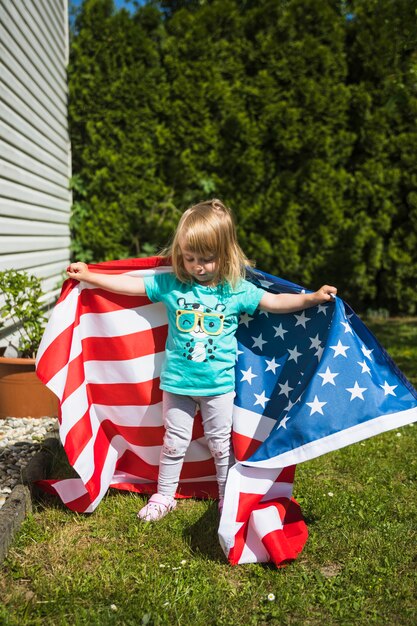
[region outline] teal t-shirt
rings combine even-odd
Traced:
[[[235,337],[240,314],[244,312],[251,314],[256,310],[265,291],[243,279],[235,290],[228,286],[207,287],[196,283],[181,283],[173,273],[164,273],[144,278],[147,295],[152,302],[162,302],[166,305],[168,317],[168,334],[166,346],[166,356],[161,373],[161,389],[181,395],[198,395],[203,396],[218,395],[232,391],[235,387],[235,378],[234,373],[237,345]]]

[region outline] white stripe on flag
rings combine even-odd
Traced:
[[[276,426],[276,420],[235,405],[233,412],[233,430],[238,433],[252,439],[263,441],[268,437],[274,426]]]
[[[143,484],[147,484],[157,482],[148,478],[141,477],[140,475],[132,475],[128,473],[118,472],[120,471],[116,470],[111,482],[111,485],[114,485],[122,483]],[[186,485],[194,483],[208,482],[212,482],[217,484],[217,479],[215,475],[210,475],[206,476],[201,476],[193,478],[185,479],[181,478],[180,483],[180,487]]]
[[[259,562],[266,562],[270,560],[270,556],[262,541],[263,537],[271,532],[282,529],[283,525],[276,507],[270,507],[259,510],[255,510],[251,513],[248,526],[248,530],[245,543],[244,548],[238,562],[240,564]]]
[[[61,401],[64,391],[67,380],[68,370],[68,363],[48,381],[48,386],[55,394]]]
[[[99,313],[85,313],[80,316],[80,331],[82,339],[93,337],[116,337],[139,332],[166,325],[167,321],[166,307],[161,303],[151,304],[129,309],[123,309]]]
[[[238,562],[240,564],[262,562],[266,562],[270,560],[269,554],[268,553],[258,534],[254,521],[253,513],[252,511],[248,524],[244,547]]]
[[[87,491],[82,481],[77,478],[71,479],[64,479],[57,482],[53,484],[53,487],[56,491],[64,503],[74,500],[87,494]]]
[[[160,373],[162,364],[165,356],[165,352],[158,353],[127,360],[107,361],[85,361],[84,365],[85,377],[90,384],[123,384],[144,382],[158,378]]]
[[[108,489],[115,471],[115,467],[118,457],[118,451],[111,446],[109,446],[104,465],[103,466],[100,477],[100,492],[97,497],[92,504],[92,511],[96,508],[106,493]]]
[[[84,483],[86,483],[90,480],[93,475],[95,470],[94,455],[94,450],[95,432],[92,438],[91,437],[85,446],[81,451],[78,456],[73,465],[73,467],[77,473]]]
[[[88,401],[85,384],[75,390],[72,394],[65,399],[61,406],[61,413],[62,419],[59,431],[60,437],[63,444],[65,446],[66,437],[71,429],[86,412],[88,408]]]
[[[276,506],[270,506],[262,509],[255,509],[251,514],[251,522],[252,522],[257,535],[261,540],[266,535],[273,531],[283,529],[283,524]]]
[[[239,463],[237,463],[234,467],[240,478],[240,492],[245,493],[256,494],[263,495],[269,491],[277,479],[283,468],[264,469],[257,467],[255,469],[251,467],[246,467]]]
[[[137,276],[141,277],[167,273],[173,273],[172,266],[161,266],[156,268],[150,268],[138,270],[129,270],[124,273],[130,276]]]
[[[236,534],[242,524],[236,522],[238,508],[240,495],[245,493],[252,494],[264,495],[271,491],[274,484],[282,470],[281,468],[264,470],[245,467],[238,463],[229,470],[225,492],[224,504],[218,531],[219,539],[226,556],[227,557],[231,548],[234,544]],[[249,551],[245,558],[250,558]],[[255,539],[252,544],[255,545]]]
[[[268,468],[284,467],[306,461],[331,451],[345,447],[376,435],[417,421],[417,406],[413,408],[375,418],[314,441],[308,443],[295,449],[264,460],[250,462],[246,461],[241,462],[247,467]]]
[[[193,483],[197,483],[202,481],[207,482],[216,482],[217,484],[217,479],[215,475],[210,475],[206,476],[201,476],[193,478],[184,479],[182,478],[180,482],[180,485],[184,484]]]
[[[52,312],[41,341],[37,354],[36,362],[37,364],[45,351],[54,340],[67,328],[73,324],[77,309],[80,290],[79,286],[76,286],[63,301],[59,302],[54,308]]]
[[[112,421],[115,425],[130,427],[159,427],[163,425],[162,416],[162,401],[156,404],[147,406],[133,405],[112,406],[95,404],[93,406],[97,419],[101,422],[108,419]]]
[[[279,498],[291,498],[293,489],[293,484],[291,483],[282,482],[278,481],[273,484],[269,490],[264,496],[260,502],[265,502],[271,500],[275,500]]]
[[[155,482],[155,481],[141,477],[137,475],[134,475],[116,470],[111,482],[111,485],[115,485],[123,483],[140,484],[146,484]]]

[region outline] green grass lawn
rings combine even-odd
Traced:
[[[156,525],[138,523],[136,513],[146,500],[138,495],[113,492],[104,499],[93,515],[77,515],[64,508],[56,498],[46,497],[25,522],[1,570],[0,593],[0,624],[11,625],[39,624],[138,625],[288,625],[415,625],[417,621],[417,424],[389,432],[298,466],[294,494],[300,503],[308,525],[310,536],[304,551],[296,562],[281,571],[269,564],[231,567],[225,560],[217,539],[218,512],[215,502],[187,501],[179,503],[177,510]],[[417,385],[417,324],[415,320],[372,321],[369,325],[413,383]],[[275,600],[268,600],[268,594],[274,594]]]

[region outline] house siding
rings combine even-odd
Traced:
[[[70,240],[69,225],[71,194],[68,188],[71,171],[71,161],[67,114],[68,8],[66,0],[0,0],[0,270],[11,269],[24,270],[41,278],[46,305],[54,302],[60,290],[64,270],[68,264]],[[8,329],[0,334],[0,346],[5,345]]]

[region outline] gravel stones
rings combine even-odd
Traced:
[[[14,486],[21,482],[21,473],[23,469],[40,448],[40,444],[47,435],[57,428],[57,419],[48,417],[42,418],[17,418],[11,417],[0,421],[0,508],[2,507]]]

